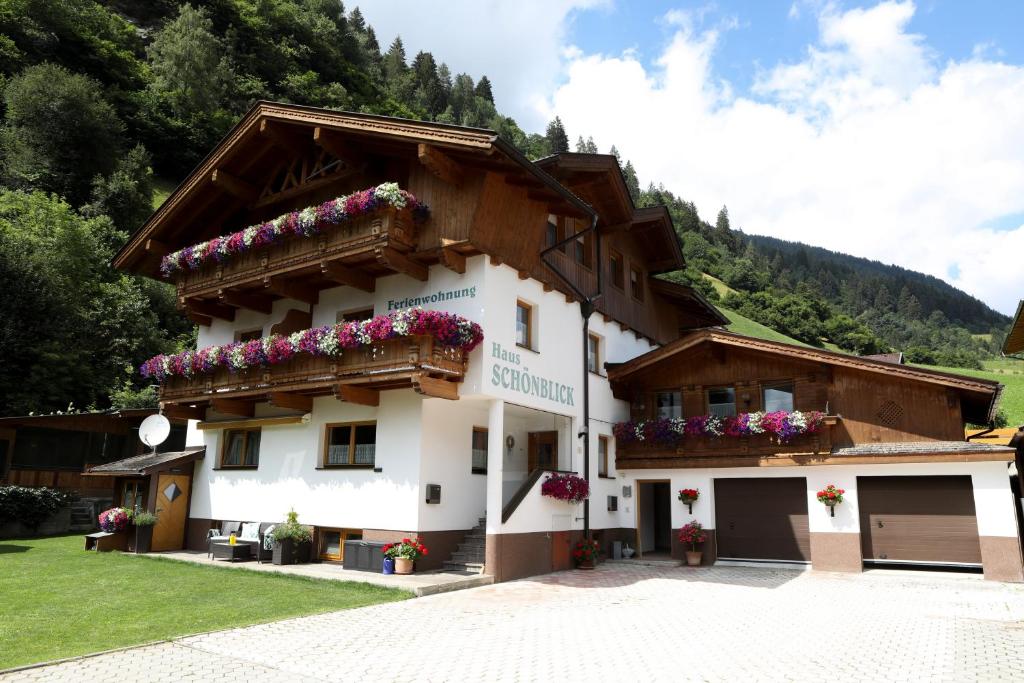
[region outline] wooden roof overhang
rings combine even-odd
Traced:
[[[157,453],[146,453],[91,468],[82,475],[86,476],[145,476],[196,461],[205,457],[206,446],[190,448],[180,451]]]
[[[718,344],[758,352],[825,364],[942,386],[960,395],[963,420],[978,424],[988,424],[993,418],[1003,385],[997,382],[905,365],[897,365],[853,355],[759,339],[716,329],[706,329],[693,332],[671,343],[626,362],[608,368],[608,377],[613,386],[627,384],[631,376],[644,369],[704,343]]]
[[[0,417],[0,428],[15,429],[25,427],[60,430],[125,435],[140,424],[146,417],[157,413],[156,409],[125,409],[93,412]]]
[[[1009,355],[1024,352],[1024,314],[1024,300],[1020,300],[1011,327],[1005,340],[1002,350],[1003,354]]]
[[[703,328],[729,325],[729,320],[699,292],[688,286],[656,278],[651,278],[650,283],[651,289],[663,297],[671,301],[679,313],[679,326],[680,332]]]
[[[305,196],[371,165],[386,177],[394,161],[410,160],[421,164],[440,177],[456,182],[463,168],[470,167],[504,174],[512,181],[529,188],[531,197],[548,201],[553,213],[590,218],[593,209],[490,130],[261,101],[256,103],[130,239],[114,257],[113,267],[159,279],[159,261],[165,254],[310,204]],[[296,170],[315,179],[281,192],[267,194],[268,178],[281,171],[282,161],[299,153],[309,153],[311,165]]]
[[[667,208],[662,206],[635,208],[617,159],[613,155],[572,153],[565,152],[542,158],[535,163],[597,210],[599,218],[598,228],[605,233],[629,229],[645,253],[650,273],[655,274],[681,269],[685,266],[682,250]]]

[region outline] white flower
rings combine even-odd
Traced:
[[[749,414],[748,428],[751,434],[762,434],[765,430],[761,423],[761,421],[765,414],[762,410]]]

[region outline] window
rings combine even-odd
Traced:
[[[479,427],[474,427],[472,434],[472,456],[471,471],[475,474],[486,474],[488,462],[488,433],[487,429]]]
[[[257,468],[259,463],[259,456],[261,433],[259,428],[251,429],[226,430],[224,434],[224,443],[221,460],[221,468]]]
[[[598,477],[608,477],[609,464],[608,461],[608,451],[609,441],[607,437],[603,435],[599,435],[598,440]]]
[[[601,365],[600,350],[600,338],[596,335],[588,334],[588,350],[587,365],[589,371],[596,374],[600,374]]]
[[[682,417],[682,407],[681,392],[677,391],[664,391],[655,393],[656,418],[678,418]]]
[[[336,322],[340,323],[345,322],[356,322],[370,319],[374,317],[374,308],[368,308],[345,312],[338,312],[336,316]]]
[[[630,271],[630,286],[632,296],[639,301],[643,301],[644,297],[643,284],[643,276],[641,271],[637,268],[631,266]]]
[[[320,558],[330,561],[344,561],[344,542],[348,540],[362,540],[362,530],[336,529],[319,529],[320,541],[320,549],[319,554]]]
[[[517,301],[516,320],[516,345],[526,348],[532,349],[533,331],[533,307],[522,301]]]
[[[708,410],[709,414],[724,417],[735,416],[736,412],[735,389],[731,387],[710,388],[707,392],[707,396]]]
[[[559,234],[557,222],[557,217],[549,214],[546,226],[545,238],[547,247],[553,247],[559,240]]]
[[[373,467],[375,463],[376,422],[359,422],[357,423],[331,424],[326,425],[326,444],[324,458],[324,467]]]
[[[145,510],[146,485],[145,482],[137,480],[130,480],[124,482],[121,506],[131,510]]]
[[[766,384],[762,386],[762,409],[766,412],[783,411],[792,412],[794,403],[794,388],[792,382],[781,382],[777,383]]]
[[[236,331],[234,335],[234,342],[246,342],[254,340],[261,339],[263,335],[263,331],[261,327],[256,329],[241,331]]]
[[[611,249],[609,257],[611,284],[620,290],[624,290],[624,262],[621,253]]]

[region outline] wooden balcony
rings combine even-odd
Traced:
[[[797,436],[787,443],[778,443],[772,436],[764,434],[741,437],[699,437],[687,436],[676,446],[640,443],[616,444],[615,466],[620,469],[630,469],[753,466],[769,464],[772,459],[791,460],[806,460],[829,455],[834,443],[833,430],[839,420],[839,416],[825,416],[822,428],[816,433]]]
[[[320,289],[348,285],[368,291],[374,291],[376,276],[402,272],[426,281],[426,265],[415,261],[408,255],[416,246],[417,228],[410,211],[390,208],[328,228],[319,235],[311,237],[292,237],[272,245],[234,256],[222,263],[209,263],[194,271],[184,271],[176,276],[178,303],[197,322],[208,324],[210,316],[232,320],[237,307],[269,313],[272,299],[286,297],[315,304]]]
[[[309,411],[313,397],[333,394],[342,400],[369,405],[377,405],[379,391],[411,387],[421,394],[454,400],[458,398],[458,384],[464,377],[467,363],[466,354],[460,349],[440,346],[431,336],[416,336],[389,340],[358,349],[346,350],[337,358],[317,357],[301,352],[286,363],[238,372],[223,369],[189,378],[177,376],[165,379],[160,388],[160,399],[163,404],[204,407],[211,405],[221,411],[248,417],[254,402],[268,400],[275,405]]]

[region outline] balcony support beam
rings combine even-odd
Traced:
[[[451,185],[457,187],[463,182],[463,170],[460,164],[436,147],[431,145],[420,143],[418,147],[418,159],[423,166],[434,175]]]
[[[258,294],[244,293],[228,290],[220,289],[218,293],[219,298],[224,304],[238,308],[241,308],[269,315],[272,311],[272,298]]]
[[[272,122],[267,119],[261,119],[259,127],[260,135],[267,139],[280,149],[291,152],[299,152],[308,148],[309,144],[309,139],[278,123]]]
[[[458,400],[458,383],[435,378],[421,374],[412,377],[413,387],[416,392],[426,396],[441,398],[448,400]]]
[[[281,408],[295,410],[305,413],[311,412],[313,405],[313,397],[299,394],[283,392],[271,392],[269,399],[270,404],[276,407]]]
[[[264,277],[263,281],[264,287],[270,291],[283,297],[295,300],[312,305],[318,303],[318,292],[314,288],[296,283],[287,281],[278,277]]]
[[[233,321],[235,317],[235,309],[223,304],[217,302],[192,298],[181,298],[180,305],[189,311],[211,318],[217,318],[229,321]]]
[[[315,143],[351,168],[359,165],[364,162],[364,155],[341,137],[337,132],[319,126],[314,128],[313,139]]]
[[[211,399],[211,406],[216,412],[243,417],[254,417],[255,401],[239,399],[217,398]]]
[[[335,387],[334,392],[336,398],[340,401],[361,405],[377,407],[379,404],[379,390],[371,389],[345,384],[340,384]]]
[[[323,275],[329,279],[342,285],[350,286],[372,294],[375,290],[375,278],[368,273],[342,264],[339,262],[322,261],[321,264],[321,271]]]
[[[221,169],[215,169],[211,172],[210,179],[212,184],[224,190],[248,205],[255,201],[259,195],[259,189],[250,183]]]
[[[428,269],[424,264],[413,261],[407,256],[390,247],[374,247],[377,262],[382,265],[421,281],[427,281],[428,277]]]
[[[439,261],[448,269],[459,274],[464,274],[466,270],[466,259],[465,255],[459,252],[452,247],[442,247],[439,253]]]
[[[186,317],[194,323],[198,325],[208,327],[212,325],[212,317],[204,315],[191,310],[186,310]]]
[[[205,419],[206,407],[199,407],[176,404],[165,404],[161,403],[161,413],[166,417],[171,419],[201,420]]]

